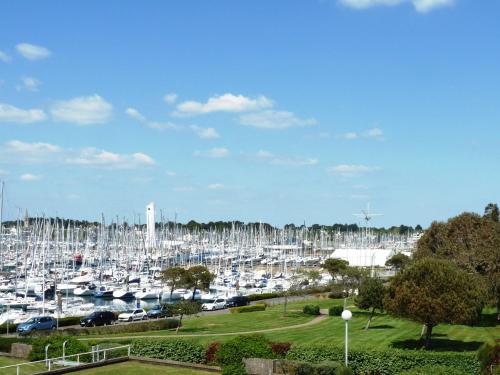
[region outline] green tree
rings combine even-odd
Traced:
[[[358,294],[355,299],[355,305],[359,308],[365,310],[371,309],[371,312],[368,321],[366,325],[365,330],[369,329],[376,308],[377,310],[383,310],[383,302],[385,290],[382,280],[379,279],[379,278],[367,277],[362,280],[358,290]]]
[[[175,305],[175,312],[180,316],[179,319],[179,323],[176,329],[176,334],[178,334],[179,329],[182,323],[183,316],[186,315],[191,315],[199,313],[201,310],[201,306],[199,303],[192,301],[186,300],[182,300],[182,301]]]
[[[499,210],[498,205],[493,203],[489,203],[485,208],[483,216],[492,220],[498,222],[500,221],[500,214]]]
[[[480,314],[484,303],[484,293],[477,276],[461,269],[450,261],[434,258],[421,258],[392,279],[383,303],[385,309],[394,315],[410,319],[426,325],[425,346],[429,349],[433,327],[441,323],[460,324],[471,324],[476,321]]]
[[[345,260],[332,258],[326,259],[322,267],[329,272],[333,279],[335,280],[339,277],[343,277],[349,265],[349,262]]]
[[[207,267],[201,265],[193,266],[186,271],[185,280],[185,285],[193,290],[192,302],[195,298],[195,294],[197,290],[208,290],[211,282],[215,279],[215,275],[210,272]]]
[[[410,258],[406,255],[402,253],[399,253],[394,255],[385,262],[386,266],[388,266],[392,267],[398,272],[403,269],[410,262]]]
[[[488,286],[488,299],[496,305],[500,320],[500,223],[488,217],[482,217],[473,213],[464,213],[445,222],[433,222],[418,242],[414,258],[418,259],[424,257],[433,256],[450,260],[466,271],[478,273],[483,278],[482,283]]]
[[[171,267],[162,271],[162,279],[170,288],[170,293],[169,300],[171,300],[174,289],[179,287],[183,287],[186,283],[187,279],[187,272],[184,268],[180,267]]]

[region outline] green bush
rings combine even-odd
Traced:
[[[222,375],[245,375],[247,374],[245,370],[245,368],[243,364],[240,364],[236,365],[227,365],[223,367],[222,368]]]
[[[242,364],[242,358],[273,358],[274,356],[272,351],[270,342],[262,335],[246,335],[244,336],[238,336],[222,344],[216,354],[216,361],[220,366],[238,365]]]
[[[260,311],[265,311],[268,305],[261,303],[258,304],[245,306],[237,307],[230,308],[230,313],[242,313]]]
[[[377,351],[371,350],[363,351],[351,350],[349,353],[349,364],[354,374],[373,375],[371,374],[384,375],[400,374],[401,372],[424,366],[445,366],[457,371],[462,371],[470,375],[479,374],[480,370],[479,362],[476,357],[475,353],[459,352],[461,353],[447,352],[434,352],[407,350],[395,350]],[[342,362],[344,355],[344,349],[340,347],[328,346],[323,345],[319,346],[310,345],[306,346],[298,345],[294,345],[286,355],[286,359],[311,363],[320,363],[326,361],[335,361]]]
[[[332,316],[341,316],[342,313],[344,309],[343,306],[337,305],[336,305],[329,308],[329,315]]]
[[[430,375],[428,374],[437,375],[469,375],[468,373],[460,370],[454,367],[439,365],[426,365],[428,366],[415,367],[409,370],[403,371],[400,375]]]
[[[32,339],[24,337],[0,337],[0,352],[4,352],[8,353],[11,351],[11,347],[13,343],[19,343],[30,344],[32,340]]]
[[[338,362],[334,362],[329,361],[318,364],[314,364],[302,362],[289,362],[283,365],[286,373],[292,375],[352,375],[352,371],[344,366]]]
[[[60,357],[63,355],[62,350],[64,341],[67,341],[65,352],[66,355],[76,354],[88,352],[91,350],[90,346],[86,342],[79,341],[75,338],[70,336],[63,336],[58,335],[54,336],[37,338],[32,341],[32,350],[29,355],[29,359],[32,361],[45,359],[45,349],[46,345],[50,344],[48,351],[49,358]],[[87,355],[81,357],[79,361],[85,362],[89,360],[91,356]]]
[[[477,355],[479,362],[480,362],[481,370],[485,372],[490,369],[496,365],[499,367],[500,359],[500,340],[497,340],[496,344],[488,343],[484,343],[479,349]]]
[[[63,318],[58,319],[58,323],[59,327],[65,327],[75,325],[79,325],[81,320],[84,317],[67,317]]]
[[[167,339],[163,340],[157,339],[141,339],[132,341],[131,353],[135,356],[145,357],[159,359],[165,359],[184,362],[195,363],[205,363],[205,358],[206,348],[202,345],[194,341],[178,339]]]
[[[309,315],[316,315],[314,316],[320,315],[320,307],[317,305],[305,305],[303,309],[303,313]]]
[[[4,334],[7,333],[7,324],[4,324],[0,325],[0,334]],[[17,325],[13,324],[10,324],[8,325],[9,329],[9,333],[17,332],[16,331]]]

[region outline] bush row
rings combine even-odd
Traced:
[[[142,340],[136,340],[132,342],[131,353],[136,356],[146,357],[160,359],[166,359],[185,362],[196,363],[200,364],[205,362],[206,356],[206,350],[204,346],[193,341],[177,339],[170,340],[150,339],[146,339]]]
[[[313,364],[301,362],[283,361],[281,364],[281,368],[285,374],[296,375],[351,375],[353,374],[351,370],[347,368],[339,362],[335,362],[329,361],[318,364]]]
[[[337,305],[336,305],[329,308],[329,315],[332,316],[341,316],[342,313],[344,309],[343,306]]]
[[[260,311],[265,311],[267,307],[267,305],[263,303],[261,304],[250,305],[248,306],[234,307],[229,309],[230,313],[234,314],[237,313],[242,313]]]
[[[32,361],[45,359],[45,347],[49,344],[48,354],[49,358],[60,357],[62,356],[62,350],[63,344],[66,340],[65,354],[67,355],[83,353],[91,351],[88,343],[80,341],[71,336],[55,335],[57,336],[41,337],[33,340],[31,344],[32,348],[28,358]],[[90,359],[89,355],[79,357],[81,362],[85,362]]]
[[[411,350],[365,351],[358,351],[354,350],[349,352],[349,364],[355,374],[370,375],[388,375],[397,374],[420,367],[431,366],[443,366],[461,374],[466,374],[471,375],[480,373],[480,367],[477,359],[475,353],[463,353],[412,351]],[[328,346],[306,346],[294,345],[288,352],[286,358],[292,360],[302,361],[310,363],[320,363],[326,361],[342,361],[344,354],[343,348]]]
[[[305,305],[303,308],[303,313],[307,315],[311,315],[316,316],[320,315],[320,309],[319,305]]]

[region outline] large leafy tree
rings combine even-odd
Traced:
[[[169,299],[171,300],[174,289],[185,286],[187,279],[187,272],[184,268],[180,267],[172,267],[165,269],[162,273],[162,278],[165,283],[170,287],[170,295]]]
[[[392,279],[386,296],[384,300],[384,308],[392,314],[413,320],[426,325],[425,345],[429,348],[433,328],[440,323],[461,324],[471,324],[476,321],[480,314],[484,303],[484,293],[477,275],[467,272],[449,261],[435,258],[421,258]]]
[[[399,253],[394,255],[385,262],[386,266],[388,266],[392,267],[398,272],[404,268],[410,261],[410,257],[402,253]]]
[[[358,294],[355,299],[355,305],[359,308],[365,310],[371,309],[370,315],[367,323],[365,329],[368,330],[374,315],[375,309],[382,310],[384,306],[383,307],[383,302],[385,290],[382,280],[378,278],[371,277],[367,277],[362,280],[360,285],[358,289]]]
[[[488,288],[490,301],[496,304],[500,319],[500,223],[492,219],[490,214],[484,217],[471,213],[464,213],[445,222],[434,222],[422,237],[417,244],[417,249],[414,257],[418,259],[424,257],[433,256],[452,261],[462,269],[479,274]],[[485,211],[489,212],[488,205]]]
[[[207,267],[200,265],[197,266],[194,266],[186,270],[185,281],[186,286],[193,289],[193,294],[192,299],[194,302],[196,290],[208,290],[210,283],[215,279],[215,275],[210,272]]]
[[[176,313],[180,316],[179,319],[179,323],[176,329],[176,334],[177,334],[182,323],[182,318],[183,320],[184,315],[190,315],[199,313],[201,310],[201,305],[198,303],[194,301],[190,301],[182,300],[182,301],[175,305],[175,313]]]

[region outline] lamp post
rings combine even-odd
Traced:
[[[352,314],[351,311],[347,310],[344,310],[341,316],[342,318],[345,322],[345,365],[347,368],[348,364],[348,321],[352,318]]]

